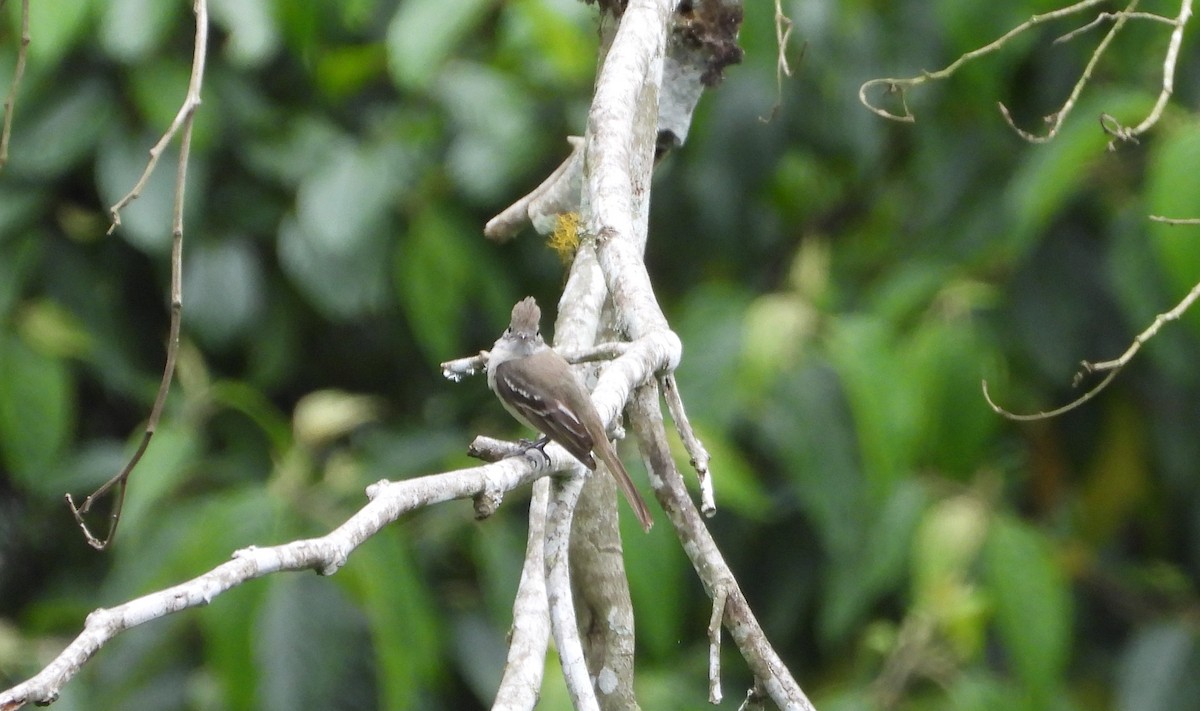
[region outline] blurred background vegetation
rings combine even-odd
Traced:
[[[771,8],[751,3],[742,34],[747,59],[703,99],[689,142],[657,169],[648,262],[662,304],[685,344],[679,385],[714,459],[720,514],[710,523],[773,641],[819,709],[1200,709],[1200,371],[1200,312],[1166,328],[1100,399],[1055,420],[1019,425],[997,418],[980,397],[981,378],[1014,411],[1049,409],[1078,395],[1070,383],[1080,359],[1110,359],[1200,279],[1200,231],[1150,224],[1146,215],[1200,216],[1200,130],[1194,113],[1200,54],[1185,40],[1172,107],[1142,143],[1106,153],[1099,112],[1136,124],[1157,96],[1168,29],[1154,22],[1128,25],[1055,142],[1029,146],[1002,124],[998,100],[1030,131],[1061,104],[1104,29],[1055,46],[1051,40],[1086,20],[1059,22],[908,96],[917,124],[886,123],[856,101],[863,80],[939,68],[1056,2],[802,0],[784,4],[796,24],[795,73],[777,97]],[[573,0],[312,0],[210,0],[214,28],[187,189],[183,350],[162,426],[133,480],[117,546],[101,555],[86,547],[61,497],[85,494],[118,470],[141,432],[164,362],[173,154],[110,237],[106,209],[131,187],[185,94],[194,26],[186,0],[34,1],[28,71],[19,96],[10,164],[0,174],[0,687],[33,674],[78,631],[86,614],[204,572],[239,548],[326,533],[363,504],[366,484],[459,467],[474,434],[519,434],[480,380],[446,383],[436,364],[489,346],[515,300],[528,292],[553,305],[563,278],[557,258],[530,231],[506,246],[482,240],[483,222],[540,181],[567,154],[566,134],[581,134],[595,68],[597,13]],[[514,495],[490,521],[474,522],[468,502],[446,503],[403,520],[363,546],[337,575],[283,574],[246,584],[212,603],[123,634],[66,687],[56,709],[486,708],[497,684],[525,535],[525,497]],[[645,709],[704,708],[708,601],[666,525],[643,538],[631,523],[626,550],[638,623],[638,687]],[[0,84],[12,77],[19,3],[9,0],[0,21]],[[726,708],[736,708],[749,679],[731,644],[725,649]],[[565,708],[560,679],[550,671],[541,706]],[[1148,0],[1142,9],[1174,16],[1177,6]]]

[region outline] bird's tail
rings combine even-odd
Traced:
[[[628,472],[621,461],[612,445],[605,437],[596,443],[594,451],[608,468],[637,517],[644,530],[648,532],[652,526],[653,522],[649,509],[631,479]]]

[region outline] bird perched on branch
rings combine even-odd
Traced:
[[[513,306],[510,325],[495,343],[488,357],[487,383],[509,413],[522,423],[544,435],[534,446],[541,448],[549,441],[556,442],[592,471],[596,468],[595,454],[611,472],[644,529],[648,531],[653,523],[650,512],[609,440],[604,426],[587,390],[564,358],[544,343],[539,330],[540,310],[534,298],[528,297]]]

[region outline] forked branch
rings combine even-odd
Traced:
[[[119,211],[139,196],[163,152],[177,133],[181,131],[180,152],[175,184],[172,227],[170,321],[166,360],[158,391],[139,445],[130,459],[120,471],[76,506],[71,494],[66,494],[66,500],[88,543],[99,551],[107,548],[114,538],[120,518],[128,482],[132,472],[144,454],[157,427],[172,382],[179,345],[182,309],[182,260],[184,199],[194,117],[199,104],[205,64],[208,32],[207,0],[195,0],[196,28],[192,69],[185,100],[171,125],[151,150],[147,165],[134,187],[110,209],[112,223],[108,231],[110,235],[120,224]],[[115,488],[117,494],[108,518],[108,527],[102,539],[92,533],[84,518],[94,504]]]
[[[1112,26],[1093,51],[1084,69],[1061,107],[1045,117],[1046,133],[1041,135],[1018,128],[1005,104],[998,102],[998,108],[1008,126],[1024,140],[1034,143],[1045,143],[1055,137],[1089,82],[1098,63],[1115,38],[1131,19],[1165,24],[1173,28],[1164,57],[1162,85],[1154,106],[1146,117],[1134,128],[1124,127],[1112,117],[1102,117],[1102,127],[1114,139],[1109,145],[1110,151],[1119,142],[1134,141],[1158,122],[1173,91],[1174,78],[1185,27],[1192,14],[1192,0],[1181,0],[1179,14],[1173,18],[1135,10],[1140,0],[1131,0],[1123,11],[1099,13],[1093,20],[1055,40],[1056,44],[1068,42],[1105,22],[1113,22]],[[1099,4],[1105,0],[1083,0],[1067,7],[1034,16],[987,45],[966,53],[943,69],[908,78],[881,78],[868,81],[860,87],[859,97],[864,106],[878,115],[895,121],[912,122],[916,120],[907,103],[907,90],[929,81],[947,79],[968,62],[999,50],[1015,37],[1047,22],[1076,14]],[[898,95],[902,110],[899,114],[877,106],[868,94],[881,87],[886,93]]]

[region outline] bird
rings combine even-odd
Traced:
[[[533,297],[527,297],[513,306],[510,324],[489,352],[486,369],[488,386],[513,418],[544,435],[534,446],[540,449],[549,441],[555,441],[591,471],[596,469],[596,456],[604,463],[615,479],[644,530],[649,532],[653,517],[608,438],[604,425],[592,401],[590,393],[564,358],[545,343],[540,333],[540,309]]]

